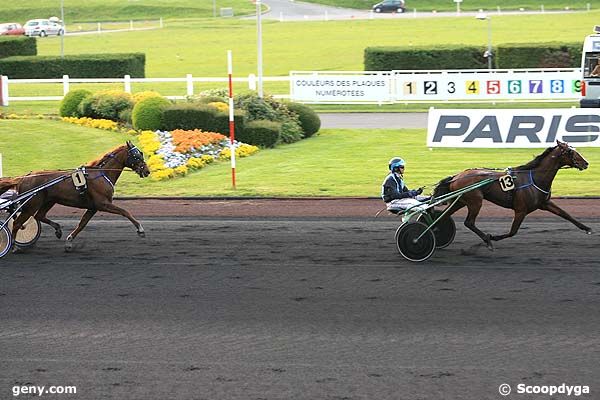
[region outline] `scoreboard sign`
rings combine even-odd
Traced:
[[[290,96],[292,101],[323,103],[379,103],[392,102],[392,74],[388,72],[350,72],[312,73],[290,72]]]
[[[417,73],[407,73],[403,71],[394,71],[395,89],[395,100],[399,102],[415,100],[422,101],[434,101],[457,100],[465,101],[482,100],[532,100],[541,99],[572,100],[580,97],[581,87],[581,74],[579,70],[575,70],[540,72],[496,70],[492,72],[484,71],[470,72],[448,71]]]
[[[592,109],[464,109],[460,110],[436,109],[429,110],[428,123],[427,147],[495,148],[542,148],[549,147],[555,144],[557,140],[563,141],[577,147],[600,147],[600,114]]]
[[[311,103],[382,103],[463,101],[548,101],[572,101],[581,99],[581,80],[582,74],[580,69],[537,69],[533,70],[458,70],[436,71],[367,71],[361,72],[339,71],[290,71],[290,97],[292,101]]]

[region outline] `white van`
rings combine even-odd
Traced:
[[[596,108],[600,107],[600,26],[593,27],[595,33],[586,37],[584,43],[582,54],[582,62],[581,66],[583,73],[583,78],[581,84],[581,90],[582,98],[580,101],[580,108]]]

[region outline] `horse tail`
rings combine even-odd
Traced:
[[[450,193],[450,184],[453,180],[455,176],[448,176],[440,181],[436,186],[433,193],[433,197],[434,199],[444,195],[448,193]]]
[[[2,194],[8,190],[15,187],[20,183],[22,179],[21,177],[16,177],[18,178],[0,178],[0,194]]]

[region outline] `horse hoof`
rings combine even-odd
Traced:
[[[17,246],[14,246],[12,250],[12,253],[15,254],[20,254],[24,253],[24,249]]]
[[[147,237],[146,236],[145,232],[141,231],[142,232],[138,231],[137,233],[139,237],[143,238]]]
[[[61,239],[62,235],[62,230],[58,229],[56,230],[55,231],[55,236],[59,239]]]

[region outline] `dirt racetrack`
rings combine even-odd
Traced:
[[[498,242],[494,253],[477,244],[478,238],[462,226],[463,215],[457,215],[457,240],[426,263],[414,264],[401,259],[393,245],[397,219],[388,214],[373,218],[382,205],[377,199],[310,200],[181,200],[177,202],[124,200],[118,202],[142,221],[148,237],[138,238],[131,223],[119,217],[96,216],[78,238],[76,251],[68,254],[46,225],[37,245],[25,253],[0,259],[0,398],[13,398],[15,388],[57,385],[77,387],[77,395],[49,395],[40,398],[123,399],[499,399],[499,385],[506,383],[512,387],[511,399],[574,398],[563,396],[517,394],[518,385],[588,386],[591,393],[576,398],[597,399],[599,391],[600,272],[598,234],[586,235],[568,222],[548,213],[536,213],[526,219],[517,237]],[[600,227],[599,199],[558,201],[561,206],[599,233]],[[509,230],[509,215],[488,206],[479,223],[484,230],[499,233]],[[58,208],[51,214],[63,225],[65,234],[77,224],[70,210]]]

